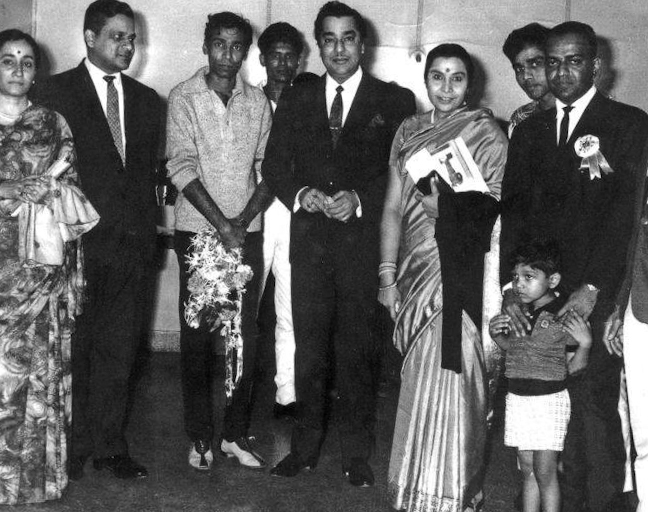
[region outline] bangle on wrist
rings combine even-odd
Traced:
[[[379,275],[391,271],[395,272],[397,268],[397,266],[395,262],[386,261],[379,263],[378,269]]]

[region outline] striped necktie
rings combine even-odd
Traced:
[[[119,105],[119,100],[117,90],[114,84],[115,76],[107,75],[103,77],[107,84],[107,119],[114,142],[123,163],[125,164],[125,157],[120,120]]]
[[[344,89],[341,85],[336,88],[336,93],[331,108],[329,119],[329,127],[330,127],[333,144],[335,148],[340,135],[342,127],[343,105],[341,93]]]

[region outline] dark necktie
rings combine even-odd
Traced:
[[[119,109],[119,102],[117,90],[114,84],[115,76],[107,75],[103,77],[107,84],[107,119],[114,142],[123,163],[125,163],[125,157],[122,136]]]
[[[329,127],[330,127],[333,144],[335,148],[340,135],[342,127],[343,105],[341,93],[344,89],[341,85],[336,88],[337,91],[332,104],[329,119]]]
[[[563,107],[564,114],[560,126],[560,131],[559,138],[558,147],[562,147],[567,143],[569,130],[569,112],[575,107],[569,106]]]

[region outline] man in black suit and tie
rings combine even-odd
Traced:
[[[635,183],[640,169],[641,156],[648,134],[648,116],[639,109],[610,100],[597,92],[593,82],[600,65],[595,34],[590,26],[576,22],[565,22],[550,30],[545,50],[547,75],[551,91],[556,98],[556,107],[531,117],[517,127],[510,144],[502,194],[502,281],[511,280],[506,256],[523,237],[546,236],[558,241],[563,261],[563,291],[569,297],[559,315],[566,315],[573,309],[590,320],[594,338],[587,369],[568,381],[572,410],[563,456],[561,487],[564,512],[621,510],[617,501],[622,490],[625,455],[617,406],[619,394],[619,360],[608,353],[603,342],[603,322],[611,312],[623,273],[626,252],[632,228]],[[518,308],[508,305],[505,298],[505,307],[513,317],[513,329],[519,335],[530,327]]]
[[[375,481],[368,460],[373,446],[374,400],[374,376],[378,347],[371,335],[371,320],[377,297],[379,228],[385,190],[389,154],[393,136],[401,121],[416,110],[412,92],[373,78],[360,67],[366,33],[366,23],[357,11],[340,2],[329,2],[321,8],[315,22],[315,36],[327,73],[319,79],[284,90],[274,117],[262,172],[271,190],[292,211],[291,228],[292,297],[296,346],[295,377],[297,400],[297,423],[293,432],[290,453],[270,472],[276,476],[290,477],[317,464],[324,431],[325,404],[330,338],[333,346],[337,392],[337,418],[341,444],[343,470],[353,486],[370,486]]]
[[[94,231],[83,238],[88,301],[79,322],[72,349],[74,411],[70,475],[72,480],[82,478],[84,462],[93,455],[95,470],[108,469],[117,477],[127,479],[147,476],[147,470],[130,458],[124,432],[128,393],[128,383],[139,343],[144,332],[149,300],[149,286],[155,247],[155,181],[160,125],[160,104],[156,92],[121,73],[128,68],[135,51],[134,14],[128,4],[115,0],[97,0],[87,7],[84,23],[84,38],[88,56],[78,67],[50,78],[39,90],[38,98],[63,115],[72,129],[78,160],[78,170],[83,191],[102,217]]]

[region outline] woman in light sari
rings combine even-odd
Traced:
[[[74,154],[70,130],[62,116],[46,108],[32,104],[26,96],[34,80],[39,59],[38,48],[31,36],[15,29],[0,32],[0,504],[34,503],[59,498],[67,485],[67,437],[71,416],[71,392],[70,337],[80,305],[83,280],[79,236],[98,223],[98,214],[75,185]]]
[[[466,104],[474,76],[474,66],[467,52],[459,45],[443,44],[428,53],[424,76],[433,111],[405,119],[396,135],[392,149],[389,181],[381,229],[380,300],[395,321],[394,343],[404,357],[401,387],[389,471],[388,488],[393,507],[399,510],[427,512],[456,512],[479,509],[483,500],[482,490],[488,406],[487,373],[481,336],[484,256],[489,250],[507,151],[507,139],[487,109],[471,109]]]

